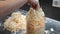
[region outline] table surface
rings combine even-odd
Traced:
[[[49,30],[50,31],[52,27],[54,30],[54,34],[60,34],[60,21],[59,21],[49,18],[46,17],[45,25],[46,23],[45,27],[46,25],[45,30]],[[3,30],[3,21],[4,23],[3,19],[1,20],[0,21],[0,34],[10,34],[10,32],[5,30]],[[22,10],[25,12],[20,12],[25,15],[26,11]],[[21,32],[16,33],[19,34],[21,34]],[[20,9],[20,11],[21,11],[21,10]]]

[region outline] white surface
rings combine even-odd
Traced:
[[[56,7],[60,7],[60,0],[53,0],[52,6]]]
[[[54,31],[54,29],[52,28],[49,29],[52,31]]]

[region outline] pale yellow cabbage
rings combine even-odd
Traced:
[[[21,29],[26,29],[26,16],[23,15],[19,12],[13,12],[11,16],[11,17],[8,18],[4,23],[4,27],[5,29],[10,31],[13,32],[17,31]]]

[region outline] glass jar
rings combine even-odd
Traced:
[[[38,10],[34,10],[32,7],[27,14],[27,18],[26,16],[27,22],[27,34],[44,34],[45,26],[45,17],[44,13],[41,8]]]

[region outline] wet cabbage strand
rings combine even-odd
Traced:
[[[31,7],[28,13],[27,14],[27,18],[26,16],[27,22],[27,34],[44,34],[45,25],[44,21],[45,23],[45,16],[42,10],[43,9],[35,10],[32,8]]]

